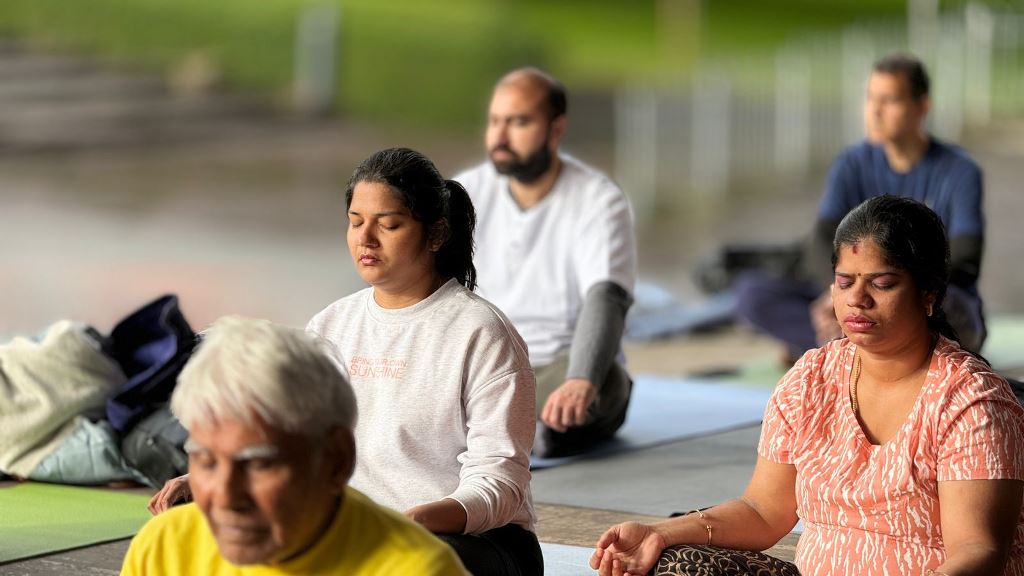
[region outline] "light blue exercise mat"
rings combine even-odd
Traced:
[[[1024,368],[1024,316],[997,316],[987,321],[988,335],[981,352],[996,370],[1008,370]]]
[[[569,576],[592,575],[596,573],[589,568],[589,561],[594,549],[560,544],[541,543],[541,548],[544,559],[544,572],[546,576]]]
[[[596,457],[663,444],[670,442],[709,435],[760,423],[771,389],[727,384],[721,380],[676,378],[640,375],[635,377],[634,386],[626,420],[616,437],[579,456],[556,458],[531,458],[531,468],[538,469],[561,465],[586,457]]]
[[[115,491],[28,482],[0,487],[0,564],[11,561],[109,541],[128,538],[134,535],[151,516],[147,510],[148,496]]]

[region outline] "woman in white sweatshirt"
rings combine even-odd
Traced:
[[[443,178],[430,160],[413,150],[397,148],[376,152],[358,166],[346,189],[348,247],[359,275],[371,286],[331,304],[311,320],[306,329],[324,340],[337,361],[348,373],[357,398],[356,469],[349,484],[381,504],[403,512],[452,545],[469,571],[479,575],[529,576],[543,574],[543,560],[534,530],[535,518],[530,490],[529,458],[535,431],[535,380],[524,342],[503,313],[473,292],[476,272],[472,261],[475,212],[463,186]],[[185,488],[172,480],[150,505],[158,512]]]
[[[410,149],[396,148],[375,153],[357,167],[347,186],[348,246],[357,271],[370,287],[333,303],[312,319],[306,329],[325,339],[350,376],[356,395],[360,417],[354,433],[359,454],[351,485],[383,504],[402,511],[452,545],[472,573],[484,575],[542,574],[542,557],[533,529],[535,521],[530,490],[529,456],[535,431],[535,382],[524,342],[503,313],[473,292],[476,272],[472,261],[475,212],[463,186],[443,178],[429,159]]]

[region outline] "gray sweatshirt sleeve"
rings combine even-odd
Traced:
[[[500,316],[501,326],[483,331],[470,341],[463,404],[466,432],[466,451],[457,457],[461,465],[458,486],[449,497],[459,502],[467,512],[466,534],[479,533],[505,525],[526,515],[530,520],[527,528],[532,530],[532,501],[529,489],[530,478],[529,459],[535,432],[535,377],[523,342],[506,317]]]
[[[529,506],[529,487],[530,476],[528,455],[532,447],[534,430],[534,383],[532,370],[527,368],[501,377],[479,388],[467,403],[467,451],[458,458],[462,464],[459,486],[449,497],[459,502],[467,512],[466,534],[479,533],[508,524],[519,515],[524,506]]]
[[[620,350],[622,336],[624,331],[626,314],[632,302],[632,298],[626,290],[614,282],[604,281],[593,285],[587,293],[576,327],[570,349],[569,366],[565,378],[583,378],[589,380],[596,385],[600,385]]]

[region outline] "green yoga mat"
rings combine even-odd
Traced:
[[[146,508],[149,496],[114,491],[35,483],[24,483],[0,488],[0,563],[134,536],[150,516]]]

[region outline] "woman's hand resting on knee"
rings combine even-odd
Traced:
[[[642,576],[647,574],[655,565],[661,553],[667,545],[664,537],[652,526],[634,522],[627,522],[611,527],[601,536],[596,545],[596,549],[590,560],[590,567],[595,570],[602,576]]]

